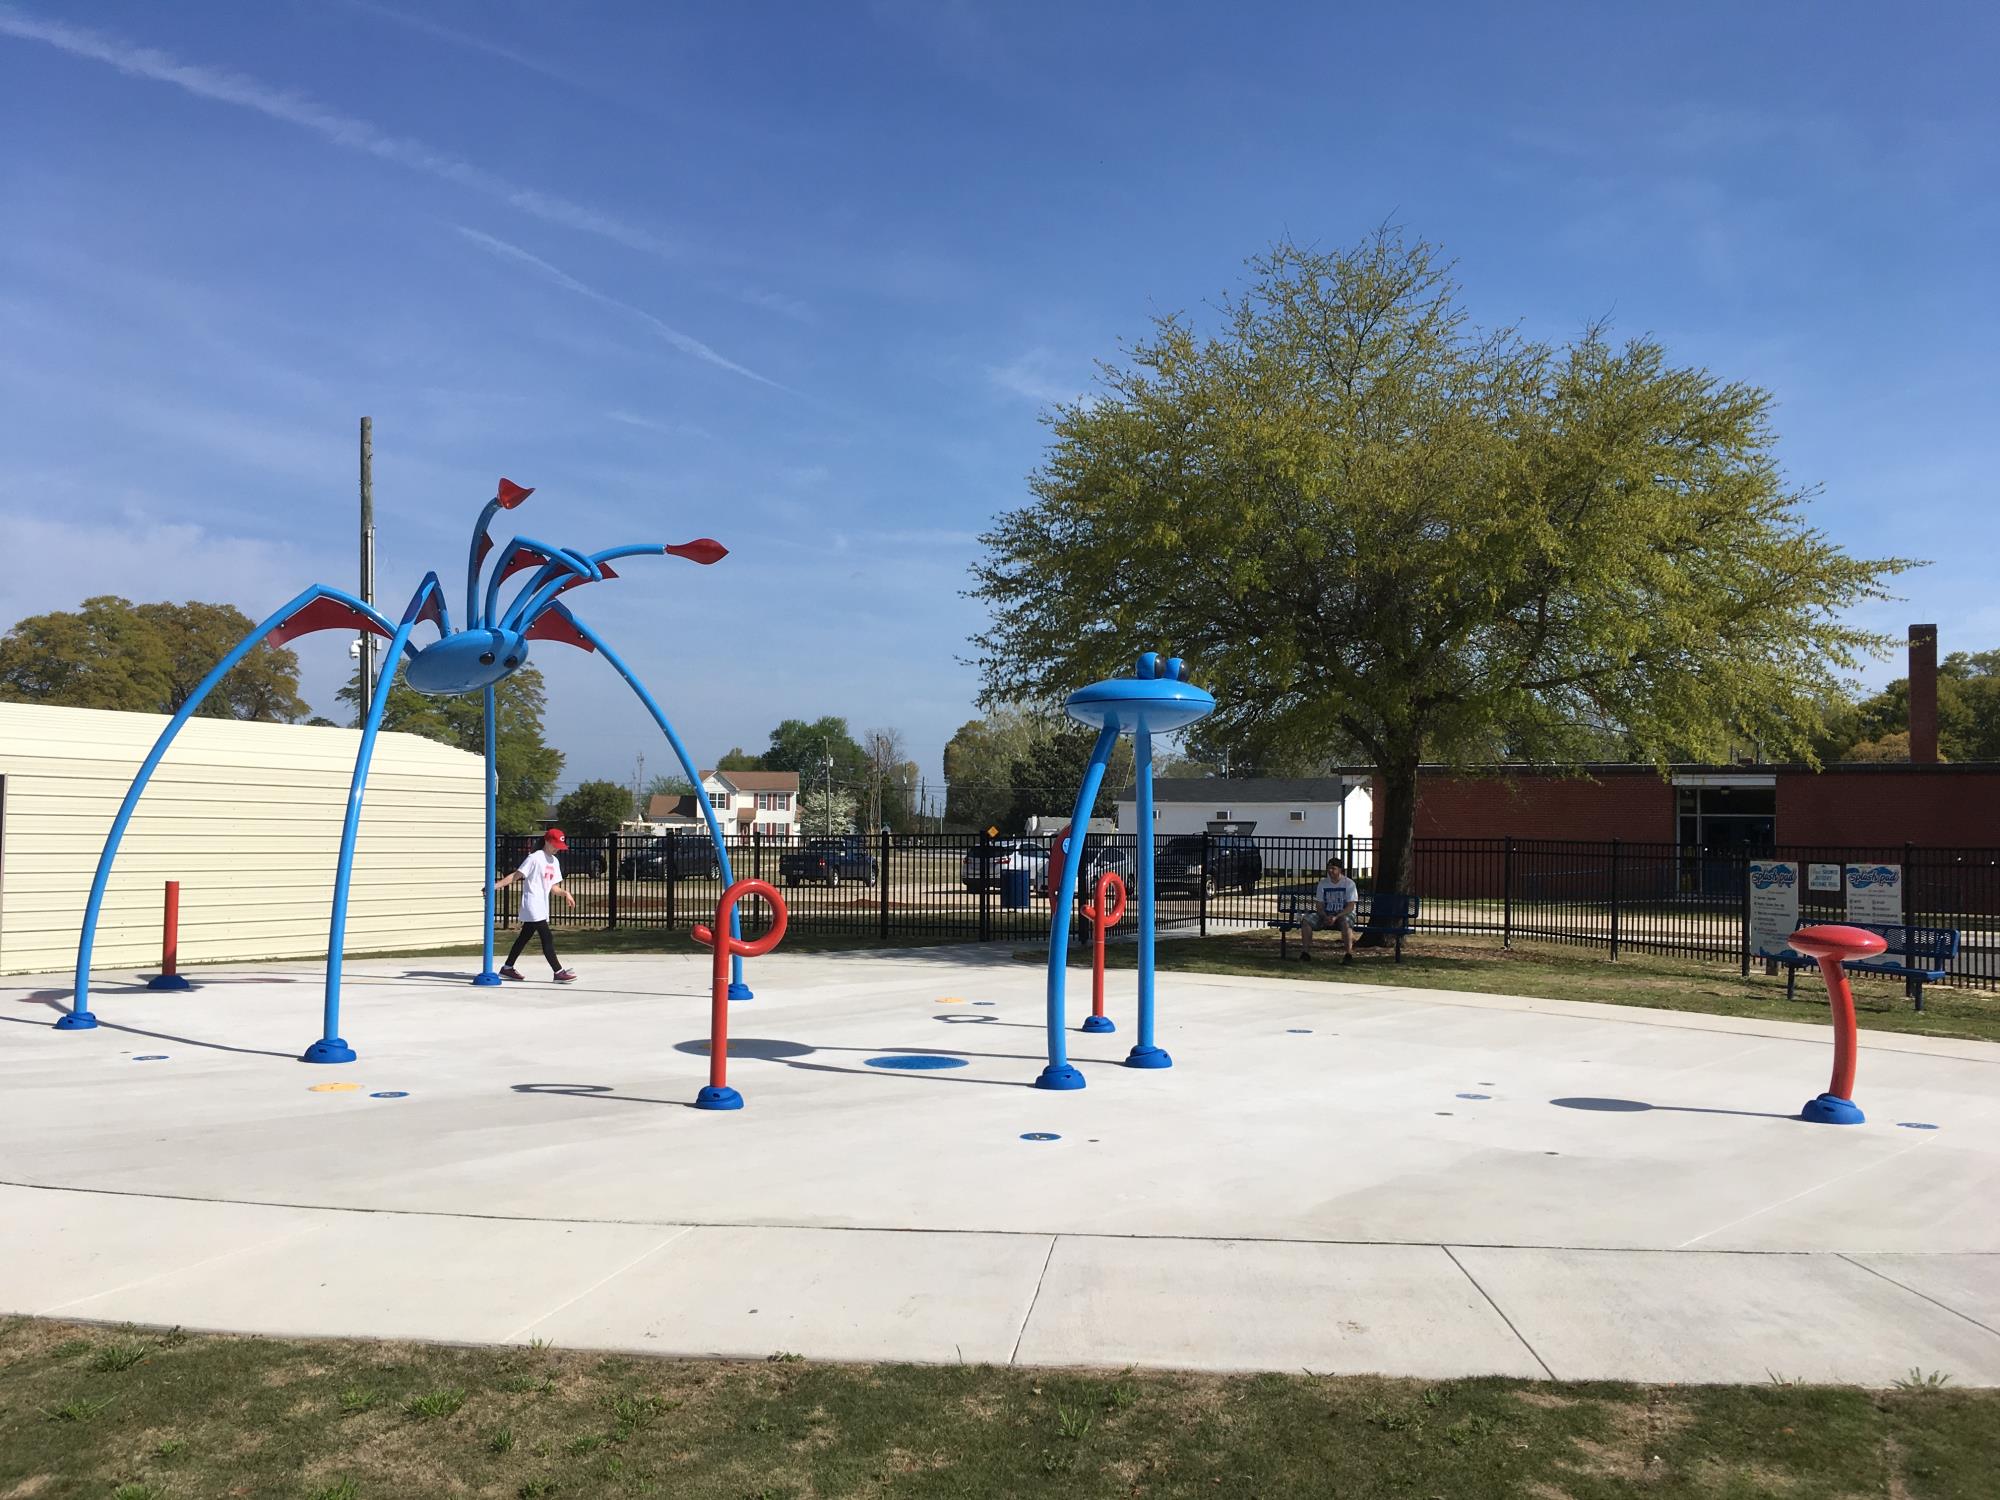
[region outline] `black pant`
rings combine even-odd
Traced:
[[[547,920],[522,923],[508,955],[506,966],[512,968],[532,935],[539,934],[543,953],[552,970],[560,973],[561,967],[553,941],[551,925]]]

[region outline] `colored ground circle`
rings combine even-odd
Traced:
[[[137,1055],[132,1060],[139,1062],[166,1060],[168,1055],[162,1054],[147,1054],[145,1055]]]
[[[930,1055],[896,1055],[870,1058],[864,1060],[867,1066],[885,1069],[915,1071],[957,1068],[967,1066],[966,1060],[961,1058]]]
[[[1288,1034],[1311,1034],[1311,1028],[1287,1028]]]
[[[940,997],[937,1003],[946,1004],[959,1004],[966,1003],[962,997]]]
[[[1456,1094],[1456,1098],[1468,1100],[1486,1100],[1491,1098],[1489,1094],[1470,1092]]]
[[[1038,1142],[1053,1141],[1061,1138],[1059,1134],[1046,1132],[1030,1132],[1021,1134],[1020,1139],[1025,1141]]]
[[[985,1006],[989,1007],[997,1005],[997,1002],[990,1001],[978,1001],[972,1003],[977,1006]]]
[[[332,1082],[309,1086],[309,1092],[324,1093],[358,1091],[361,1086],[355,1083],[341,1082]]]
[[[380,1091],[369,1094],[371,1098],[388,1099],[407,1097],[407,1091]]]
[[[1939,1128],[1936,1124],[1923,1122],[1898,1122],[1899,1127],[1920,1130],[1935,1130]]]

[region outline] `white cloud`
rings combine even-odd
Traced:
[[[1087,394],[1068,372],[1069,367],[1046,348],[1037,346],[1004,365],[989,367],[987,374],[994,384],[1007,393],[1043,405],[1073,403]]]
[[[276,88],[243,74],[185,62],[159,49],[135,45],[105,34],[41,19],[8,6],[0,6],[0,35],[42,43],[79,58],[106,64],[125,74],[173,86],[198,97],[252,111],[308,131],[335,145],[443,180],[496,199],[537,218],[653,254],[675,255],[681,247],[664,237],[596,209],[518,183],[411,138],[394,136],[366,121],[337,112],[301,94]]]
[[[506,241],[465,226],[456,226],[458,234],[493,256],[533,268],[566,290],[634,317],[675,348],[699,360],[776,389],[787,390],[783,385],[722,355],[711,346],[675,328],[648,312],[593,288],[546,261]]]

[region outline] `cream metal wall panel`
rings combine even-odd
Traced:
[[[163,881],[181,881],[181,966],[325,954],[334,870],[359,731],[196,718],[178,735],[129,824],[100,918],[94,962],[99,968],[152,970],[158,962]],[[4,821],[0,821],[0,973],[60,971],[73,963],[84,903],[100,850],[127,785],[167,720],[156,716],[0,703],[0,776],[5,778]],[[482,758],[414,736],[385,733],[378,741],[363,808],[350,901],[347,948],[352,953],[479,941],[484,840]]]

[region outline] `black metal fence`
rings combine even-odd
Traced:
[[[1873,846],[1706,850],[1663,844],[1514,839],[1426,839],[1417,841],[1412,893],[1422,898],[1421,933],[1491,936],[1504,945],[1532,942],[1733,962],[1747,973],[1751,959],[1748,862],[1760,858],[1796,860],[1803,868],[1879,862],[1902,867],[1905,923],[1958,929],[1962,940],[1951,979],[1984,988],[2000,987],[2000,850]],[[764,879],[784,890],[793,930],[883,941],[1020,941],[1047,938],[1047,862],[1028,841],[952,835],[879,833],[831,839],[749,837],[727,841],[733,874]],[[1250,839],[1206,834],[1158,837],[1155,850],[1157,920],[1161,930],[1190,936],[1261,929],[1277,916],[1280,895],[1312,889],[1329,857],[1340,857],[1363,891],[1373,888],[1374,854],[1370,839]],[[556,903],[557,925],[685,929],[712,918],[722,889],[711,846],[698,836],[627,835],[575,840],[563,860],[575,911]],[[1108,868],[1132,883],[1137,840],[1116,835],[1088,839],[1085,880]],[[1801,920],[1841,920],[1842,890],[1814,890],[1801,880]],[[537,841],[530,836],[502,836],[500,869],[515,868]],[[1030,894],[1022,905],[1003,867],[1027,874]],[[518,892],[501,897],[501,920],[514,920]],[[746,906],[745,923],[755,931],[760,919]]]

